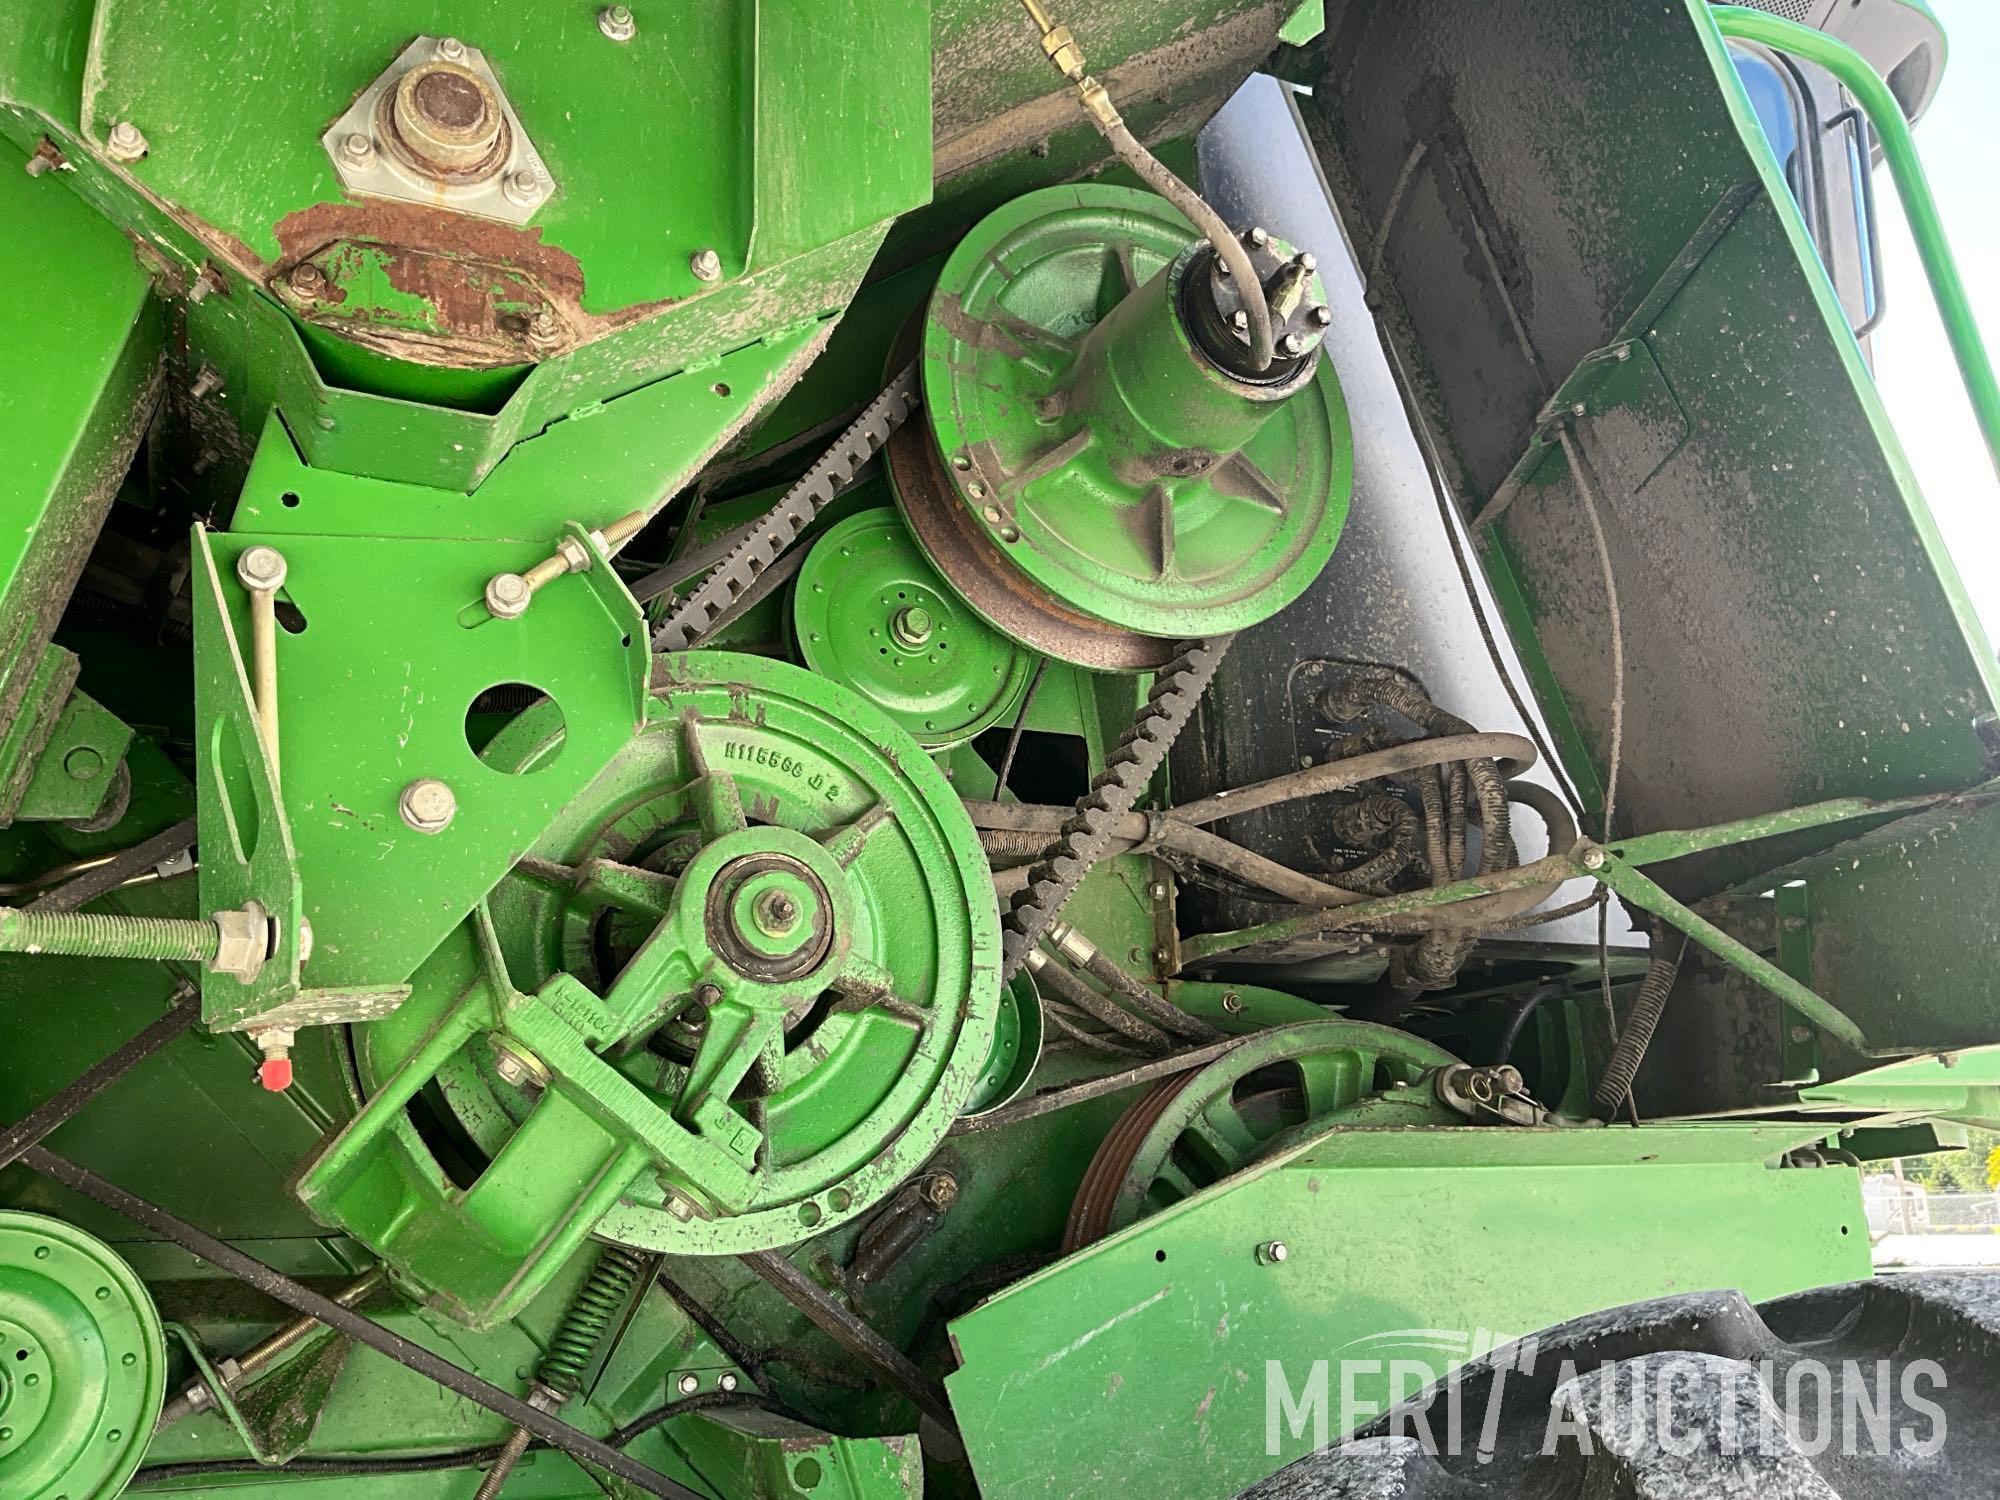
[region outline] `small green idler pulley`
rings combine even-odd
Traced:
[[[162,1326],[149,1294],[126,1262],[100,1240],[62,1221],[26,1212],[0,1211],[0,1495],[9,1500],[107,1500],[121,1492],[138,1466],[163,1405],[166,1363]]]
[[[1264,371],[1250,364],[1241,299],[1213,250],[1164,199],[1122,188],[1087,184],[1036,191],[1006,204],[974,227],[944,266],[921,333],[926,422],[907,425],[890,446],[889,473],[913,534],[942,575],[993,625],[1037,650],[1093,668],[1133,670],[1159,665],[1179,640],[1236,631],[1268,617],[1300,594],[1326,564],[1344,520],[1353,476],[1347,417],[1336,377],[1319,348],[1331,317],[1313,260],[1255,229],[1244,237],[1278,331],[1278,355]]]
[[[799,574],[793,598],[793,623],[799,651],[814,671],[854,688],[886,711],[927,748],[941,748],[965,742],[1012,713],[1026,689],[1033,658],[978,616],[938,576],[892,508],[879,508],[849,516],[816,541]]]
[[[1039,992],[1031,974],[1025,968],[1002,988],[992,1045],[971,1095],[961,1113],[966,1119],[989,1113],[1017,1098],[1029,1083],[1043,1052],[1044,1023]]]

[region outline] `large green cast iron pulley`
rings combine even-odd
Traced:
[[[317,1214],[354,1234],[454,1315],[479,1325],[514,1314],[587,1234],[670,1254],[730,1254],[791,1244],[867,1210],[928,1158],[973,1091],[992,1044],[998,997],[998,909],[977,839],[947,781],[909,737],[852,692],[783,663],[713,651],[660,659],[649,725],[558,819],[463,932],[414,975],[412,996],[395,1015],[355,1030],[366,1108],[305,1175],[300,1192]],[[529,776],[561,752],[560,719],[531,708],[484,752],[490,767]]]
[[[104,1500],[120,1494],[140,1462],[163,1404],[167,1366],[162,1325],[148,1293],[131,1268],[107,1245],[72,1225],[33,1213],[0,1211],[0,1496],[13,1500]]]
[[[889,443],[888,471],[912,533],[942,575],[986,621],[1034,649],[1092,668],[1130,670],[1159,667],[1183,639],[1227,634],[1270,616],[1305,590],[1331,555],[1346,513],[1353,471],[1347,417],[1336,376],[1318,348],[1330,317],[1312,260],[1255,230],[1245,240],[1282,330],[1279,359],[1266,371],[1251,372],[1230,312],[1232,289],[1190,224],[1162,198],[1129,189],[1088,184],[1025,193],[977,223],[946,262],[920,331],[925,421],[908,424]]]

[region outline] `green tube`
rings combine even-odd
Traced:
[[[1853,49],[1826,33],[1763,11],[1737,6],[1714,6],[1710,11],[1722,35],[1761,44],[1824,68],[1851,92],[1881,139],[1888,165],[1996,472],[2000,475],[2000,384],[1982,340],[1909,128],[1900,106],[1880,75]]]
[[[206,963],[216,957],[221,935],[215,922],[195,919],[154,918],[102,913],[47,913],[0,908],[0,952],[35,953],[60,956],[168,960]]]

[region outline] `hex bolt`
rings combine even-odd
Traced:
[[[715,282],[722,277],[722,267],[719,255],[713,248],[703,248],[695,251],[689,258],[690,269],[696,278],[704,282]]]
[[[909,605],[896,610],[890,621],[890,635],[902,646],[912,649],[921,648],[931,639],[935,619],[927,608],[919,605]]]
[[[1333,315],[1330,306],[1321,304],[1313,307],[1309,315],[1310,321],[1315,325],[1322,328],[1329,326],[1333,320]]]
[[[1606,863],[1607,856],[1603,848],[1593,847],[1583,851],[1580,862],[1585,869],[1594,871],[1602,869]]]
[[[437,56],[449,61],[459,61],[463,59],[466,49],[461,40],[451,35],[438,39],[435,51]]]
[[[1247,311],[1239,309],[1232,315],[1231,322],[1232,328],[1239,332],[1247,332],[1249,321]]]
[[[1293,263],[1299,269],[1309,275],[1317,270],[1317,258],[1311,251],[1300,251],[1295,257]]]
[[[561,323],[548,308],[535,313],[528,326],[527,336],[529,344],[539,351],[547,352],[557,347],[562,341],[563,329]]]
[[[1257,1245],[1256,1256],[1259,1262],[1266,1265],[1275,1265],[1283,1263],[1288,1258],[1288,1248],[1282,1240],[1271,1240]]]
[[[1227,991],[1221,997],[1220,1003],[1224,1011],[1230,1014],[1240,1014],[1245,1006],[1241,994],[1234,991]]]
[[[129,164],[144,158],[150,151],[149,143],[141,131],[131,121],[118,121],[112,127],[107,138],[107,153],[112,160]]]
[[[415,831],[426,834],[435,834],[444,830],[454,818],[457,810],[455,794],[445,782],[432,778],[421,778],[406,785],[399,798],[398,809],[404,822]]]
[[[717,1389],[725,1393],[733,1393],[739,1388],[739,1378],[733,1373],[725,1372],[717,1378]]]
[[[342,140],[339,153],[345,163],[355,166],[367,166],[374,158],[376,149],[373,140],[366,134],[358,131],[347,134]]]
[[[301,262],[288,273],[287,282],[292,292],[303,298],[313,298],[322,294],[327,286],[327,279],[319,267],[309,262]]]
[[[499,619],[516,619],[525,613],[537,590],[567,573],[588,571],[592,565],[592,552],[572,536],[558,542],[554,553],[522,574],[502,573],[487,581],[483,599],[490,616]],[[643,529],[648,518],[644,511],[634,511],[590,535],[607,554],[614,554]]]
[[[192,400],[202,400],[219,391],[223,385],[223,378],[211,365],[203,365],[188,389]]]
[[[949,1209],[956,1200],[960,1187],[952,1174],[940,1172],[933,1175],[925,1187],[924,1195],[926,1200],[932,1207],[941,1211]]]
[[[597,23],[600,32],[612,42],[622,43],[632,40],[636,33],[636,23],[632,11],[626,5],[616,4],[605,7],[598,12]]]
[[[680,1375],[675,1387],[681,1396],[689,1396],[694,1394],[699,1390],[700,1382],[699,1377],[692,1373]]]
[[[275,595],[287,578],[287,560],[273,547],[258,545],[247,548],[237,559],[238,579],[251,594],[253,696],[259,728],[274,782],[279,776],[279,715],[277,685]]]
[[[1294,332],[1285,334],[1281,346],[1283,351],[1286,355],[1296,357],[1304,351],[1305,342],[1300,334]]]
[[[1243,238],[1248,248],[1258,249],[1263,248],[1268,244],[1269,238],[1268,232],[1260,226],[1253,226],[1244,234]]]
[[[1813,1033],[1810,1025],[1800,1024],[1795,1024],[1789,1027],[1788,1034],[1791,1041],[1796,1044],[1806,1044],[1811,1042],[1813,1038]]]
[[[1169,893],[1168,888],[1164,883],[1155,882],[1148,887],[1148,894],[1151,899],[1157,901],[1166,899]]]
[[[531,170],[523,169],[507,174],[502,183],[503,194],[510,202],[522,207],[531,207],[540,201],[543,195],[542,186],[538,175]]]

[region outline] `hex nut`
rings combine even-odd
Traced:
[[[738,1388],[739,1382],[737,1376],[733,1373],[725,1372],[717,1378],[717,1389],[725,1393],[734,1393]]]
[[[516,619],[526,612],[532,597],[532,591],[523,577],[516,573],[503,573],[494,576],[486,585],[484,599],[486,607],[492,616],[499,619]]]
[[[532,171],[518,170],[507,175],[501,188],[509,200],[524,208],[539,202],[543,194],[541,183]]]
[[[359,131],[347,133],[341,144],[341,156],[351,164],[364,165],[373,159],[375,151],[374,141],[368,135]]]
[[[129,121],[119,121],[114,124],[107,137],[107,155],[113,160],[123,163],[137,162],[148,154],[150,147],[142,132]]]
[[[941,1210],[948,1209],[956,1200],[959,1190],[958,1183],[952,1175],[940,1172],[934,1175],[925,1186],[925,1197],[932,1207]]]
[[[1275,1265],[1283,1263],[1288,1257],[1288,1248],[1282,1240],[1273,1240],[1260,1244],[1257,1248],[1256,1254],[1260,1264]]]
[[[722,267],[718,253],[713,248],[703,248],[694,252],[690,257],[690,269],[697,279],[706,282],[718,281],[722,275]]]
[[[598,11],[597,24],[600,32],[612,42],[622,43],[632,40],[636,33],[636,21],[630,8],[621,4],[613,4]]]
[[[212,972],[231,975],[246,984],[255,978],[268,955],[269,925],[265,912],[256,902],[249,902],[244,908],[214,912],[212,918],[218,929],[220,939],[215,957],[208,964]]]
[[[415,831],[427,834],[439,833],[451,823],[457,811],[455,795],[447,784],[434,778],[420,778],[405,787],[399,799],[399,812],[404,822]]]
[[[698,1376],[692,1373],[687,1373],[678,1378],[676,1389],[680,1395],[687,1396],[695,1394],[699,1389],[700,1382]]]

